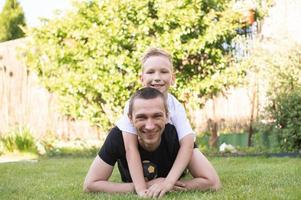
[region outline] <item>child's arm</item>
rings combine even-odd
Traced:
[[[141,160],[140,155],[138,151],[138,142],[137,135],[125,132],[122,132],[125,148],[126,153],[126,157],[131,177],[134,184],[135,189],[136,193],[140,196],[145,196],[147,188],[144,178]]]
[[[180,148],[175,161],[168,175],[164,181],[157,184],[152,185],[149,189],[147,193],[148,198],[149,197],[161,197],[167,192],[173,189],[174,185],[180,177],[185,169],[187,167],[192,155],[194,142],[194,134],[192,133],[187,135],[180,140]]]
[[[136,193],[140,196],[144,196],[147,188],[144,178],[142,167],[142,165],[140,155],[138,149],[138,141],[137,134],[135,134],[136,130],[128,117],[129,103],[128,101],[125,106],[123,116],[115,123],[122,132],[125,149],[126,154],[126,158],[133,183],[134,184]]]

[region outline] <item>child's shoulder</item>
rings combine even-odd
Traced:
[[[176,97],[170,93],[169,92],[167,98],[168,104],[174,104],[175,106],[180,104],[181,105],[182,105]]]
[[[178,101],[176,97],[169,93],[168,94],[167,101],[169,112],[172,113],[182,111],[184,108],[182,104]]]

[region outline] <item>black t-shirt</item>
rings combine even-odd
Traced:
[[[176,130],[174,126],[170,124],[166,124],[164,131],[161,137],[161,142],[159,146],[155,151],[149,152],[144,149],[138,144],[138,148],[142,162],[148,162],[153,163],[156,169],[156,177],[166,177],[168,174],[175,160],[180,147],[180,146]],[[117,160],[118,164],[118,168],[123,182],[132,182],[129,171],[128,166],[126,159],[124,143],[121,130],[116,127],[114,127],[110,132],[105,141],[98,154],[103,161],[112,166],[114,166]]]

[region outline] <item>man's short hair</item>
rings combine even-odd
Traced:
[[[141,59],[142,67],[143,65],[146,61],[149,58],[153,56],[162,56],[167,58],[171,64],[171,66],[173,66],[172,57],[169,53],[162,49],[151,47],[153,48],[149,48],[145,53]]]
[[[147,87],[140,89],[135,92],[131,97],[129,103],[129,107],[128,112],[129,116],[132,116],[133,110],[133,105],[135,100],[138,99],[146,99],[144,100],[154,99],[158,97],[160,97],[163,101],[166,114],[167,116],[168,112],[168,109],[166,101],[164,96],[161,92],[156,89],[150,87]]]

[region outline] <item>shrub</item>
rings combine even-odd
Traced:
[[[35,143],[35,140],[30,131],[28,128],[22,128],[18,127],[20,128],[13,129],[1,137],[0,141],[4,147],[4,149],[8,152],[13,152],[17,151],[24,152],[33,152],[35,153],[37,151]]]
[[[14,152],[12,151],[16,150],[16,146],[14,140],[14,135],[6,135],[8,136],[1,137],[0,142],[1,140],[2,145],[3,145],[5,150],[9,152]]]
[[[30,132],[31,131],[27,128],[23,128],[25,129],[19,129],[19,131],[15,136],[15,142],[16,146],[19,151],[36,151],[35,139],[34,138]]]
[[[301,149],[301,59],[301,46],[289,40],[281,41],[282,40],[276,41],[269,40],[269,41],[262,42],[253,50],[252,55],[246,62],[250,67],[251,70],[256,74],[259,87],[265,87],[267,99],[267,103],[263,106],[266,112],[262,112],[262,116],[268,123],[266,124],[267,128],[271,127],[270,132],[277,134],[282,150],[287,151],[297,151]]]
[[[280,143],[283,150],[290,151],[296,151],[301,150],[301,90],[295,90],[297,91],[292,91],[285,94],[278,95],[273,101],[271,105],[268,108],[269,113],[275,121],[273,124],[275,125],[274,128],[275,132],[279,135]]]
[[[100,145],[100,141],[94,141],[96,140],[90,141],[83,141],[79,140],[69,141],[63,141],[53,140],[51,141],[43,141],[42,143],[44,147],[46,152],[46,156],[93,156],[97,155]]]

